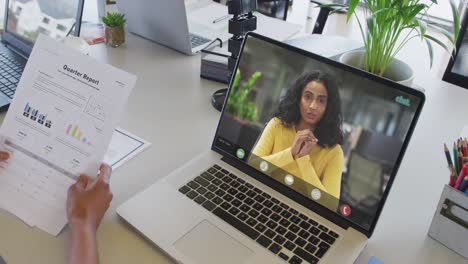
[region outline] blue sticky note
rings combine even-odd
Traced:
[[[371,256],[368,261],[368,264],[383,264],[385,263],[374,256]]]

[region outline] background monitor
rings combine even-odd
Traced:
[[[462,23],[461,25],[460,34],[456,44],[456,48],[453,53],[453,56],[450,60],[447,68],[444,74],[443,79],[445,81],[456,85],[468,89],[468,34],[465,32],[467,31],[468,19],[467,5],[465,3],[465,7],[461,13],[461,19]]]

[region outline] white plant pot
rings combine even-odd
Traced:
[[[413,71],[409,65],[402,61],[394,58],[388,66],[386,71],[383,76],[383,77],[391,80],[406,86],[411,87],[413,82],[414,76]],[[342,63],[364,70],[364,68],[366,57],[366,52],[362,50],[356,51],[350,51],[342,54],[339,60]]]

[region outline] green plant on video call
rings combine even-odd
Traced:
[[[242,85],[240,84],[241,80],[241,73],[238,69],[234,78],[226,108],[226,111],[234,116],[236,116],[243,120],[248,121],[256,121],[257,117],[257,106],[249,97],[250,90],[257,80],[257,79],[261,77],[262,73],[258,71],[252,74],[248,81],[242,83]]]

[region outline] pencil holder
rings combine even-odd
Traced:
[[[461,255],[468,260],[468,195],[449,186],[445,185],[431,224],[428,235],[450,249]]]

